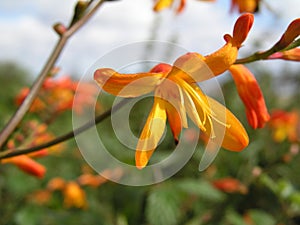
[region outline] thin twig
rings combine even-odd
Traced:
[[[32,86],[29,93],[23,102],[8,122],[3,129],[0,134],[0,149],[1,149],[23,118],[29,109],[38,93],[45,79],[55,64],[62,51],[65,46],[68,39],[80,28],[87,22],[102,4],[106,0],[100,0],[90,9],[91,10],[87,13],[75,23],[71,26],[69,28],[66,32],[62,33],[59,39],[47,61],[44,67],[35,81]]]
[[[48,142],[32,147],[24,149],[11,149],[1,152],[0,153],[0,160],[3,159],[13,157],[15,156],[27,154],[38,151],[45,148],[48,148],[68,140],[78,135],[92,127],[97,124],[101,122],[112,114],[112,107],[95,118],[95,120],[91,120],[86,123],[80,127],[74,130],[70,131],[65,134],[58,137]],[[118,103],[114,106],[114,112],[119,110],[131,99],[124,99]]]

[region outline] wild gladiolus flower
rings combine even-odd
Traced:
[[[137,97],[148,93],[154,90],[154,102],[137,144],[136,151],[136,167],[141,168],[146,166],[151,156],[158,144],[164,132],[166,125],[166,120],[168,119],[175,141],[177,141],[182,129],[188,127],[187,116],[209,137],[213,139],[218,129],[224,129],[224,138],[222,142],[222,146],[233,151],[240,151],[248,145],[248,137],[244,128],[235,116],[221,104],[205,95],[197,85],[196,82],[204,79],[196,72],[202,70],[201,66],[206,64],[195,54],[187,54],[176,60],[173,67],[167,64],[159,64],[153,68],[150,72],[131,74],[121,74],[109,68],[98,69],[94,74],[94,79],[102,89],[111,94],[122,97]],[[188,62],[187,58],[194,62],[198,60],[197,64],[185,63]],[[183,61],[184,68],[181,67]]]
[[[249,141],[247,133],[239,121],[233,114],[222,105],[205,95],[197,85],[196,83],[211,78],[207,75],[212,73],[216,76],[226,71],[235,62],[239,49],[246,38],[253,23],[253,15],[248,13],[239,17],[234,26],[233,33],[233,37],[228,34],[224,36],[226,43],[221,49],[205,57],[197,53],[189,53],[178,58],[174,63],[173,67],[167,64],[160,64],[154,67],[150,72],[131,74],[121,74],[110,68],[106,68],[98,69],[94,74],[94,79],[102,89],[111,94],[122,97],[137,97],[148,93],[154,91],[154,103],[139,139],[136,150],[136,167],[141,168],[146,166],[153,152],[157,146],[164,132],[167,118],[170,125],[175,141],[177,142],[182,129],[188,127],[187,120],[187,115],[203,132],[206,139],[212,139],[216,137],[216,131],[224,129],[224,138],[220,143],[224,148],[234,151],[240,151],[246,147]]]
[[[257,128],[262,128],[269,119],[270,118],[265,102],[262,92],[254,76],[245,66],[241,65],[232,65],[229,69],[236,84],[237,89],[240,97],[244,104],[246,108],[246,114],[248,121],[252,128],[256,129]]]

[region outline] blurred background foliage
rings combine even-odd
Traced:
[[[269,124],[263,129],[254,131],[247,124],[243,106],[236,92],[236,87],[231,79],[224,79],[222,87],[227,107],[240,119],[247,129],[250,139],[250,144],[242,153],[237,153],[221,150],[213,164],[203,172],[198,172],[198,166],[203,150],[201,143],[191,159],[178,173],[171,178],[161,183],[143,187],[130,187],[108,181],[98,176],[85,162],[76,146],[74,140],[70,140],[59,147],[47,156],[37,160],[47,168],[47,172],[44,178],[38,179],[22,172],[13,165],[5,164],[0,166],[0,225],[36,225],[75,224],[88,225],[92,224],[103,225],[232,225],[295,225],[300,224],[300,165],[299,142],[292,141],[287,138],[279,139],[274,135],[275,129]],[[264,71],[252,68],[260,83],[270,112],[279,108],[288,112],[295,111],[299,117],[300,78],[298,73],[284,69],[281,76],[273,80],[272,71]],[[1,98],[0,111],[0,128],[16,108],[15,98],[22,88],[28,84],[28,71],[12,63],[2,63],[0,67]],[[72,129],[70,110],[58,115],[55,121],[48,126],[49,131],[57,136]],[[150,102],[146,99],[134,107],[132,118],[140,118],[133,121],[133,127],[139,128],[145,119],[146,112],[145,108]],[[155,157],[171,152],[160,149],[173,149],[173,142],[155,151]],[[117,156],[127,163],[133,163],[133,154]],[[104,126],[107,138],[113,136],[112,129],[107,128],[108,120],[98,127]],[[108,138],[107,143],[113,149],[119,149],[119,144]],[[102,108],[107,108],[111,100],[108,95],[106,99],[100,102]],[[32,114],[23,121],[22,126],[26,120],[39,119],[37,115]],[[299,121],[293,124],[299,138]],[[113,176],[119,176],[118,171],[106,171]],[[290,90],[285,93],[281,90]],[[133,133],[139,133],[138,129]]]

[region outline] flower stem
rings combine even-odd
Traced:
[[[62,51],[66,44],[68,39],[80,28],[85,24],[102,4],[106,0],[99,0],[88,12],[66,30],[66,32],[62,33],[57,43],[47,61],[44,67],[35,81],[32,86],[29,93],[23,102],[17,110],[12,116],[0,133],[0,150],[3,146],[14,131],[25,115],[29,109],[38,93],[45,79],[55,64]]]

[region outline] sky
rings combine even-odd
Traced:
[[[183,13],[176,16],[173,10],[166,10],[159,14],[152,12],[153,0],[122,0],[105,3],[90,21],[70,39],[57,63],[63,72],[69,74],[82,75],[101,57],[117,47],[136,42],[142,42],[150,40],[169,41],[175,41],[180,46],[188,51],[198,52],[205,55],[214,51],[224,44],[223,35],[231,32],[238,13],[229,13],[230,5],[230,0],[218,0],[213,3],[191,0],[187,0],[187,6]],[[0,62],[12,61],[19,64],[36,76],[46,61],[58,39],[57,34],[52,30],[52,25],[58,21],[68,25],[76,0],[26,0],[22,1],[16,0],[5,0],[0,2]],[[300,16],[299,0],[264,0],[260,13],[256,15],[254,26],[239,54],[246,55],[257,50],[266,49],[276,42],[291,21]],[[125,53],[118,57],[127,57]]]

